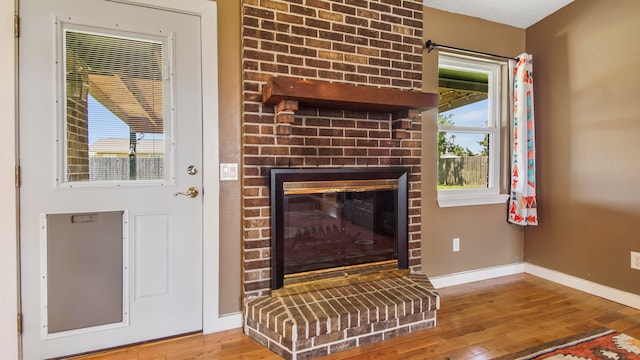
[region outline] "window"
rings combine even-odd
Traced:
[[[440,53],[439,58],[439,91],[440,97],[438,119],[438,203],[440,207],[487,204],[504,202],[508,195],[500,195],[500,159],[501,107],[502,83],[501,78],[502,68],[507,64],[464,56]]]
[[[170,155],[169,142],[164,139],[168,135],[165,119],[170,120],[168,101],[169,88],[166,74],[169,70],[167,49],[168,39],[160,36],[130,33],[65,23],[63,27],[63,40],[62,47],[66,101],[64,131],[64,162],[61,168],[59,181],[73,184],[103,182],[111,184],[144,180],[160,182],[169,179],[167,162]]]

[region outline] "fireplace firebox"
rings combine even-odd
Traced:
[[[272,290],[283,287],[285,277],[326,269],[346,268],[363,264],[396,261],[399,269],[408,269],[407,216],[408,178],[409,170],[405,168],[329,168],[325,169],[274,169],[270,170],[271,212]]]

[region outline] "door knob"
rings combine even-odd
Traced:
[[[198,188],[196,187],[190,187],[184,192],[177,192],[173,195],[176,196],[181,195],[186,196],[190,198],[194,198],[198,196],[199,192]]]

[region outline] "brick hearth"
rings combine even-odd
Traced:
[[[328,288],[310,286],[306,291],[296,294],[251,298],[245,304],[245,333],[272,351],[289,360],[309,359],[368,344],[436,326],[436,311],[439,307],[439,297],[427,277],[419,274],[411,274],[405,276],[385,278]]]

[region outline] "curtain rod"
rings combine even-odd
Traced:
[[[425,47],[428,51],[429,54],[433,49],[437,47],[449,49],[464,52],[478,54],[486,56],[499,58],[513,60],[517,60],[520,58],[518,57],[515,58],[506,56],[499,55],[483,52],[472,50],[465,49],[451,46],[439,44],[436,43],[431,40],[426,40]]]

